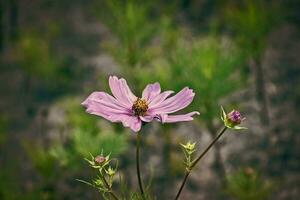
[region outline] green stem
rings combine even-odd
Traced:
[[[206,154],[211,148],[219,139],[225,132],[227,129],[227,127],[224,127],[221,131],[213,140],[207,147],[199,156],[195,161],[193,161],[192,165],[190,167],[186,172],[183,180],[179,190],[176,195],[175,200],[179,200],[178,199],[183,189],[189,175],[191,171],[196,165]]]
[[[186,172],[183,180],[179,190],[178,191],[176,196],[175,199],[176,200],[178,199],[183,189],[189,175],[191,171],[189,170],[186,171]]]
[[[108,183],[104,175],[101,174],[101,177],[104,183],[108,190],[108,192],[115,200],[119,200],[119,199],[116,194],[113,193],[115,192],[113,192],[111,187]]]
[[[140,133],[137,133],[136,144],[136,166],[137,174],[138,182],[140,190],[141,195],[144,200],[144,191],[142,181],[141,179],[140,166],[139,154],[140,148]]]

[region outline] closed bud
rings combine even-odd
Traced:
[[[227,118],[228,122],[232,124],[234,127],[234,125],[238,125],[242,122],[242,118],[240,112],[235,110],[232,110],[231,112],[227,114]]]
[[[110,176],[113,176],[116,172],[113,168],[109,167],[106,173]]]
[[[99,165],[102,165],[106,160],[106,158],[104,156],[100,155],[99,155],[94,158],[94,162]]]
[[[186,144],[180,144],[188,154],[192,154],[195,150],[195,147],[196,143],[187,142]]]
[[[221,109],[221,118],[224,123],[224,125],[228,128],[236,130],[243,129],[248,129],[245,127],[238,126],[245,118],[242,117],[239,111],[235,110],[233,110],[227,114],[224,110],[222,106]]]

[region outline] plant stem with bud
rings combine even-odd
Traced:
[[[100,174],[101,178],[103,182],[107,188],[108,189],[108,193],[116,200],[120,200],[119,199],[116,194],[113,193],[115,192],[113,192],[111,187],[108,183],[104,175]]]
[[[198,157],[197,159],[192,162],[192,164],[189,169],[187,169],[183,180],[179,190],[176,195],[175,200],[179,200],[178,199],[183,189],[189,175],[192,170],[196,165],[206,154],[211,148],[219,139],[225,132],[227,129],[227,127],[224,127],[221,131],[213,140],[207,147]]]

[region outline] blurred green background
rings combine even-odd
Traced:
[[[160,82],[162,89],[178,91],[185,86],[193,88],[196,94],[194,101],[185,111],[199,110],[202,114],[191,122],[168,125],[152,123],[142,132],[142,169],[145,182],[153,181],[150,191],[154,199],[173,199],[184,173],[183,156],[179,146],[179,142],[196,141],[200,152],[221,127],[219,113],[221,104],[228,110],[238,108],[247,119],[244,125],[250,129],[239,133],[229,131],[192,173],[180,199],[190,200],[225,199],[248,200],[264,200],[299,199],[300,193],[300,148],[299,104],[300,100],[300,3],[296,0],[94,0],[0,0],[0,196],[1,200],[28,199],[39,200],[62,199],[102,199],[98,192],[74,179],[88,180],[94,175],[83,159],[91,154],[96,155],[104,151],[119,159],[119,170],[126,180],[128,194],[137,188],[134,160],[135,146],[135,135],[118,124],[112,124],[98,117],[87,114],[80,104],[92,91],[108,90],[108,75],[115,75],[125,78],[136,95],[140,94],[147,83]],[[120,186],[116,182],[114,190],[121,192]]]

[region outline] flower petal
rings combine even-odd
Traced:
[[[86,108],[86,112],[100,116],[106,118],[107,120],[109,116],[115,114],[124,114],[129,115],[132,113],[131,112],[130,108],[127,108],[121,105],[120,104],[117,100],[110,95],[104,92],[94,92],[81,104]]]
[[[111,91],[113,95],[122,105],[129,106],[131,107],[137,98],[131,91],[127,84],[126,80],[122,78],[120,79],[119,79],[115,76],[110,76],[109,79],[109,84]]]
[[[103,92],[94,92],[81,104],[86,107],[86,112],[96,115],[100,116],[112,122],[122,122],[123,126],[131,128],[133,131],[137,132],[140,130],[141,126],[141,121],[138,117],[134,116],[132,116],[132,113],[131,108],[125,108],[124,106],[120,105],[118,101],[115,98],[108,94]]]
[[[193,119],[192,115],[199,115],[200,113],[196,111],[188,113],[187,114],[177,115],[171,115],[163,114],[159,114],[157,118],[158,120],[159,121],[163,123],[172,123],[186,121],[192,121]]]
[[[147,115],[145,116],[140,116],[140,119],[145,122],[151,122],[155,116]]]
[[[131,108],[132,107],[128,107],[124,106],[113,97],[110,95],[104,92],[94,92],[88,96],[84,102],[82,102],[82,105],[86,107],[90,102],[94,102],[102,104],[106,106],[112,107],[118,109],[123,109],[130,110]]]
[[[175,112],[180,110],[186,107],[191,103],[193,99],[195,94],[192,90],[187,87],[186,87],[183,89],[174,96],[171,97],[158,104],[153,105],[152,107],[148,109],[149,114],[150,113],[161,114],[165,113],[166,114]]]
[[[161,103],[169,96],[173,93],[175,92],[173,91],[169,91],[171,90],[163,92],[152,99],[151,102],[150,101],[148,106],[150,110],[151,107],[154,107]]]
[[[139,118],[135,116],[121,115],[113,115],[109,117],[110,121],[115,122],[122,122],[122,123],[124,127],[128,127],[135,132],[136,132],[140,131],[142,123],[140,119]]]
[[[153,84],[148,84],[143,91],[142,95],[142,99],[146,100],[148,103],[151,102],[152,99],[156,97],[156,96],[160,94],[161,91],[160,84],[157,82]]]

